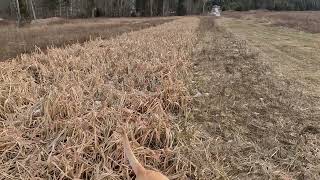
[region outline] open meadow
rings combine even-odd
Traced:
[[[250,10],[252,11],[243,12],[231,11],[224,14],[225,16],[230,17],[236,18],[238,19],[255,20],[259,22],[268,23],[272,25],[279,26],[287,27],[303,31],[314,33],[320,33],[320,12],[318,11],[284,11],[270,11],[264,10],[266,11],[258,10]]]
[[[292,13],[257,12],[253,15],[247,13],[227,12],[219,18],[210,16],[194,16],[163,18],[139,18],[101,19],[94,22],[77,20],[52,25],[25,27],[11,32],[8,26],[0,27],[0,31],[21,36],[11,39],[0,37],[1,46],[5,50],[0,63],[0,179],[131,179],[135,176],[124,155],[122,143],[118,129],[125,126],[135,155],[146,168],[159,170],[171,179],[194,180],[225,179],[320,179],[320,59],[320,34],[316,31],[298,27],[303,15],[293,20]],[[27,43],[28,50],[14,49],[21,42]],[[290,25],[277,24],[285,19],[290,19]],[[34,44],[41,47],[32,52]],[[38,36],[31,40],[28,36]]]
[[[75,43],[82,43],[92,39],[99,37],[106,39],[119,35],[123,33],[151,27],[173,20],[175,18],[169,17],[160,17],[156,18],[105,18],[83,19],[60,20],[52,22],[45,22],[34,24],[30,24],[26,25],[21,28],[17,28],[14,22],[0,23],[0,61],[3,60],[14,57],[22,53],[29,53],[34,51],[39,48],[44,50],[48,47],[59,47]]]

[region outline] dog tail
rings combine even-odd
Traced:
[[[131,147],[126,133],[124,131],[122,135],[123,136],[123,140],[124,150],[125,154],[129,161],[129,163],[131,166],[136,175],[137,175],[141,174],[145,172],[145,169],[137,159],[133,152]]]

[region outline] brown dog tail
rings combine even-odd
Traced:
[[[124,132],[123,131],[123,136],[124,150],[125,154],[127,157],[132,168],[136,175],[137,175],[141,174],[145,172],[145,169],[137,159],[134,154],[131,147],[126,133]]]

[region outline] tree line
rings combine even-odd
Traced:
[[[298,11],[311,10],[320,10],[320,1],[318,0],[216,0],[215,2],[218,4],[222,5],[224,11],[225,10],[232,10],[243,11],[259,9],[278,10],[276,11],[283,10],[287,10],[291,11],[294,10]]]
[[[222,7],[222,10],[232,10],[243,11],[257,9],[280,10],[320,10],[320,0],[11,0],[11,14],[18,14],[17,5],[19,9],[20,17],[27,19],[44,18],[56,16],[61,17],[92,17],[103,16],[110,17],[133,16],[158,16],[181,15],[194,15],[209,12],[214,4]]]
[[[204,7],[207,4],[208,0],[11,0],[11,6],[12,12],[17,13],[17,6],[19,6],[21,16],[27,18],[45,18],[54,16],[67,17],[82,17],[103,16],[110,17],[133,16],[159,16],[197,14],[203,13]]]

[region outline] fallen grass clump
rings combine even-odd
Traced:
[[[118,126],[128,125],[128,134],[137,157],[148,167],[156,168],[169,176],[184,174],[191,176],[194,171],[192,164],[183,158],[180,152],[181,145],[172,130],[175,125],[174,120],[185,113],[189,97],[184,81],[188,74],[189,61],[191,56],[190,52],[197,37],[195,32],[200,19],[190,17],[181,19],[155,27],[125,34],[110,40],[97,40],[88,42],[83,45],[75,44],[62,49],[57,48],[49,49],[46,54],[40,51],[31,55],[22,55],[21,59],[15,59],[10,62],[0,62],[0,163],[0,178],[13,179],[17,178],[26,179],[131,179],[134,175],[123,156],[122,143],[116,132]]]

